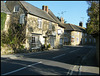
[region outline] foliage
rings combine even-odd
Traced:
[[[5,25],[6,15],[6,13],[1,13],[1,30],[3,30]]]
[[[25,26],[23,25],[12,23],[10,26],[9,30],[8,28],[8,33],[2,32],[1,35],[1,43],[4,44],[10,45],[10,47],[11,47],[15,50],[19,48],[23,48],[24,47],[20,44],[23,44],[25,40]]]
[[[57,16],[58,19],[61,23],[61,18]],[[67,21],[66,22],[64,18],[64,23],[68,22]]]
[[[88,1],[89,7],[87,11],[89,17],[86,25],[87,25],[86,31],[88,32],[86,33],[93,34],[100,32],[99,31],[99,1]]]
[[[47,48],[50,48],[51,47],[50,43],[48,46],[47,44]]]

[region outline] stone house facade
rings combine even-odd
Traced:
[[[83,26],[81,21],[79,24],[79,26],[71,24],[63,24],[67,27],[64,29],[64,44],[67,45],[75,45],[73,46],[80,45],[90,45],[88,44],[93,45],[94,45],[96,41],[95,42],[95,38],[94,38],[90,35],[86,33],[85,28],[81,27]]]
[[[11,13],[6,6],[4,2],[5,1],[1,1],[1,13],[5,13],[6,15],[5,25],[3,30],[1,31],[5,31],[7,33],[10,23],[10,21],[11,15],[10,17]]]
[[[25,44],[22,45],[24,45],[26,49],[37,49],[42,47],[40,46],[45,44],[49,45],[50,43],[51,47],[52,48],[57,48],[61,45],[63,45],[63,38],[64,28],[63,24],[62,24],[58,21],[56,20],[55,16],[48,8],[48,6],[42,6],[42,10],[26,2],[22,1],[6,1],[6,4],[10,12],[12,13],[11,18],[11,22],[16,23],[18,23],[25,26],[26,41]]]

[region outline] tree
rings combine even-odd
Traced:
[[[96,56],[98,67],[99,65],[99,31],[100,33],[99,28],[99,1],[88,1],[89,7],[87,11],[89,18],[87,22],[87,28],[86,29],[87,33],[91,34],[94,38],[95,36],[96,42]]]
[[[61,23],[61,18],[57,16],[58,19]],[[64,23],[68,22],[64,20]]]
[[[86,30],[88,34],[98,34],[99,32],[99,1],[87,1],[87,2],[89,6],[88,10],[87,11],[89,17],[86,25],[87,26]]]

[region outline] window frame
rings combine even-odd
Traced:
[[[38,28],[42,29],[42,19],[40,18],[38,18]]]
[[[52,30],[52,22],[49,22],[49,30]]]
[[[20,24],[24,24],[25,19],[23,18],[25,18],[25,14],[20,14],[20,18],[19,22]]]
[[[85,42],[87,42],[87,38],[85,38]]]
[[[20,6],[16,5],[14,7],[14,12],[18,12],[19,11],[19,7]],[[16,9],[17,9],[17,10],[16,11]]]

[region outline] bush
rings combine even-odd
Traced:
[[[48,46],[47,44],[47,48],[50,48],[51,47],[50,43]]]

